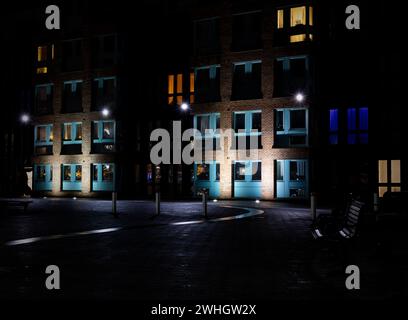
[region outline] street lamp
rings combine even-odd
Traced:
[[[30,120],[30,116],[27,114],[22,114],[20,118],[20,120],[23,124],[27,124]]]
[[[180,107],[183,111],[187,111],[189,109],[189,105],[186,103],[182,103]]]
[[[105,107],[102,111],[102,115],[105,117],[108,117],[110,114],[110,110],[106,108]]]
[[[300,93],[297,93],[295,96],[295,100],[300,103],[304,101],[305,97],[304,94]]]

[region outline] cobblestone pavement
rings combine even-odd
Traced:
[[[154,216],[154,203],[139,201],[118,201],[119,218],[114,218],[111,213],[111,202],[98,200],[46,199],[36,199],[27,212],[12,210],[0,213],[0,298],[60,299],[69,298],[160,300],[186,300],[215,299],[254,300],[367,299],[389,299],[406,295],[407,279],[407,265],[394,258],[388,259],[378,253],[374,242],[368,238],[358,241],[345,251],[316,244],[312,239],[310,229],[311,220],[309,210],[301,206],[274,202],[224,201],[209,204],[208,219],[203,218],[202,205],[198,202],[163,202],[161,216]],[[361,273],[361,290],[349,291],[345,288],[345,267],[350,264],[359,265]],[[57,265],[61,272],[61,291],[48,291],[45,287],[45,268],[49,265]],[[244,216],[250,211],[244,208],[256,208],[255,215]],[[26,243],[14,243],[10,241],[32,239]],[[241,219],[229,219],[225,217],[238,217]]]

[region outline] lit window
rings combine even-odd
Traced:
[[[284,10],[280,9],[277,12],[277,28],[280,29],[284,28]]]
[[[39,191],[51,191],[52,189],[52,181],[53,177],[52,170],[52,166],[49,164],[35,164],[34,167],[33,175],[34,185],[33,183],[34,190]]]
[[[313,7],[309,7],[309,25],[312,26],[313,26]]]
[[[183,102],[183,74],[179,74],[175,75],[171,74],[172,75],[168,75],[168,104],[174,104],[175,101],[180,106]]]
[[[47,60],[47,46],[39,46],[37,49],[37,60],[38,62],[42,62]]]
[[[306,25],[306,7],[304,6],[300,7],[295,7],[290,9],[291,22],[290,26],[293,27],[299,25]]]
[[[338,144],[338,132],[339,128],[338,123],[338,109],[331,109],[329,112],[329,143],[332,144]]]
[[[193,104],[195,100],[194,91],[195,93],[195,88],[194,83],[195,85],[195,79],[194,72],[191,72],[190,75],[190,104]]]
[[[48,72],[48,68],[46,67],[38,67],[37,70],[37,74],[47,74]]]
[[[290,41],[291,43],[302,42],[306,40],[306,34],[301,34],[297,35],[291,35],[290,37]]]
[[[368,144],[368,108],[364,107],[365,108],[349,108],[347,111],[347,125],[348,133],[347,140],[348,144]]]
[[[201,180],[208,181],[210,177],[210,165],[208,164],[198,164],[197,167],[197,173],[196,171],[197,180]]]
[[[401,192],[401,164],[400,160],[378,160],[378,186],[379,196],[382,197],[384,196],[385,192]]]

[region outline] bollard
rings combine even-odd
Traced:
[[[155,196],[156,208],[156,214],[159,215],[160,215],[160,192],[156,192]]]
[[[112,211],[113,215],[117,216],[117,192],[112,192]]]
[[[202,194],[203,209],[205,218],[207,218],[207,194],[204,190]]]
[[[311,193],[311,214],[313,222],[315,222],[316,218],[316,193]]]
[[[379,209],[379,198],[378,193],[374,193],[373,202],[373,209],[374,213],[377,213]]]

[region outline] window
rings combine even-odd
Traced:
[[[298,92],[309,92],[309,66],[308,57],[304,56],[295,56],[293,57],[287,57],[279,58],[275,61],[274,76],[274,96],[278,97],[287,96],[291,96]]]
[[[276,160],[275,165],[275,173],[276,195],[277,198],[305,198],[308,193],[307,175],[308,161],[306,160]]]
[[[384,196],[385,192],[401,192],[401,160],[378,160],[378,186],[379,196],[382,197]]]
[[[34,191],[51,191],[52,189],[52,182],[53,178],[52,173],[52,166],[49,164],[35,164],[33,173],[34,177],[34,181],[33,188],[34,186]]]
[[[212,18],[210,19],[199,20],[194,22],[194,39],[195,53],[199,55],[207,55],[217,53],[219,50],[219,18]]]
[[[100,111],[106,108],[109,110],[114,110],[116,106],[116,90],[117,82],[115,77],[105,77],[103,78],[98,78],[94,79],[93,83],[92,92],[93,92],[92,97],[92,111]]]
[[[52,113],[53,109],[53,84],[40,84],[42,85],[37,85],[35,88],[35,113],[38,115],[44,115]]]
[[[212,65],[210,66],[200,67],[195,69],[195,102],[200,103],[213,102],[220,101],[220,65]]]
[[[82,185],[82,167],[81,165],[73,164],[63,164],[62,167],[62,190],[65,191],[81,191]]]
[[[364,107],[365,108],[351,108],[347,109],[347,127],[348,131],[347,140],[348,144],[368,144],[368,108]]]
[[[235,180],[240,181],[246,180],[245,179],[246,172],[245,169],[245,162],[236,162],[235,165]]]
[[[94,121],[92,124],[92,153],[106,153],[115,151],[115,130],[116,130],[114,121]]]
[[[277,45],[284,45],[290,43],[302,42],[314,39],[313,38],[312,28],[313,24],[313,8],[310,6],[299,6],[297,7],[293,7],[281,8],[277,9],[276,14],[276,20],[277,26],[276,30],[275,39]]]
[[[34,145],[35,153],[38,155],[45,155],[52,154],[53,152],[53,126],[51,125],[39,125],[34,127]]]
[[[195,88],[194,83],[194,73],[189,73],[188,78],[188,82],[184,83],[184,77],[182,73],[176,74],[168,74],[168,104],[173,105],[175,104],[180,106],[183,102],[189,101],[190,103],[194,103],[195,98],[194,95]],[[186,87],[188,83],[188,88]]]
[[[256,149],[262,148],[261,138],[262,136],[262,113],[259,111],[249,111],[245,112],[235,112],[233,116],[233,125],[235,133],[235,148]]]
[[[77,80],[73,81],[68,81],[64,82],[63,90],[62,113],[74,113],[83,111],[82,106],[82,80]]]
[[[208,181],[210,178],[210,165],[208,164],[197,164],[196,176],[198,181],[199,180]]]
[[[111,163],[105,163],[103,164],[100,163],[92,165],[92,191],[114,191],[115,171],[115,165]]]
[[[252,181],[261,181],[262,173],[262,169],[261,162],[252,162],[252,178],[251,176]]]
[[[200,131],[201,136],[195,138],[199,140],[201,139],[201,143],[204,143],[204,147],[202,144],[202,150],[208,150],[211,145],[212,150],[216,150],[220,149],[220,131],[219,133],[220,125],[220,113],[210,113],[212,114],[196,115],[194,118],[194,128]]]
[[[237,181],[261,181],[262,179],[262,165],[260,161],[238,161],[236,162],[235,163],[235,172],[234,179]]]
[[[233,69],[232,97],[232,100],[257,99],[262,98],[261,77],[261,61],[253,61],[249,62],[235,63]]]
[[[233,27],[232,38],[232,51],[240,51],[258,49],[262,47],[262,17],[261,12],[252,12],[250,13],[237,14],[233,15],[233,22],[232,29]]]
[[[82,56],[82,39],[77,39],[75,40],[70,40],[62,42],[62,67],[63,71],[74,71],[82,69],[83,65]]]
[[[216,181],[220,181],[220,163],[216,163],[216,177],[215,179]]]
[[[308,142],[307,143],[308,131],[308,114],[307,109],[298,109],[286,108],[284,109],[279,109],[275,110],[275,136],[274,147],[285,147],[306,146]]]
[[[329,143],[334,145],[339,143],[339,124],[338,109],[332,109],[330,110],[329,111]]]
[[[47,54],[47,46],[39,46],[37,49],[37,61],[39,62],[43,62],[47,60],[48,59]]]
[[[290,25],[291,27],[295,27],[299,25],[306,25],[306,7],[304,6],[300,7],[296,7],[290,8],[290,18],[291,16]]]
[[[51,66],[51,64],[54,59],[54,47],[53,43],[48,45],[37,46],[36,59],[36,73],[39,74],[47,74],[48,72],[48,66]]]
[[[62,143],[61,154],[80,154],[82,151],[82,123],[78,122],[72,123],[64,123],[62,126]]]
[[[118,39],[117,35],[113,34],[108,34],[106,35],[101,35],[96,37],[92,39],[92,62],[94,66],[98,68],[107,67],[115,65],[118,61]]]

